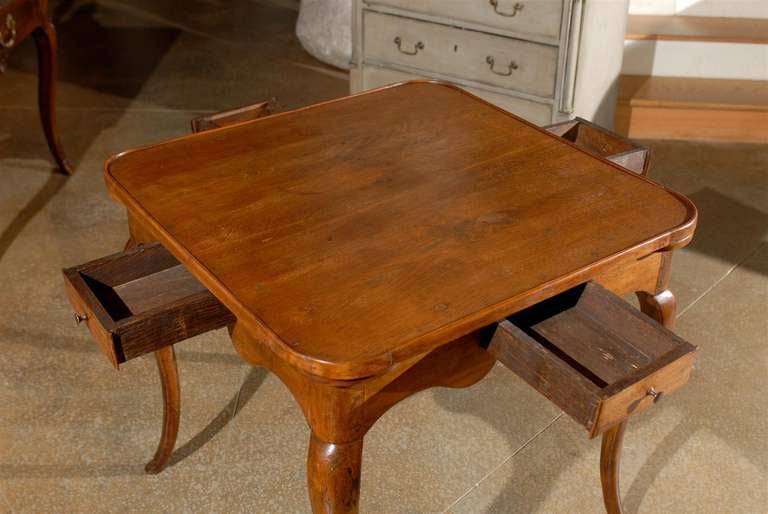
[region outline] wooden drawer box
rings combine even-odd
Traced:
[[[649,152],[648,148],[580,118],[545,127],[548,131],[573,143],[591,153],[605,158],[634,172],[645,175],[649,165]]]
[[[559,37],[564,0],[422,0],[418,1],[408,0],[372,0],[365,3],[372,6],[382,5],[439,17],[455,18],[459,12],[463,21],[497,29],[506,30],[518,33],[549,38],[555,40]]]
[[[554,96],[558,52],[556,47],[467,30],[434,23],[364,11],[366,59],[385,64],[392,64],[425,70],[549,98]]]
[[[471,87],[459,86],[469,92],[487,101],[536,124],[542,125],[550,123],[552,106],[546,104],[523,99],[514,96],[495,93]],[[417,79],[428,79],[432,78],[425,75],[418,75],[381,67],[365,65],[362,72],[363,89],[370,89],[390,84]]]
[[[100,347],[115,368],[125,361],[205,332],[225,326],[235,321],[234,316],[168,252],[158,242],[63,270],[66,289],[78,323],[85,322]]]
[[[577,287],[523,311],[500,323],[488,349],[498,360],[589,430],[592,437],[651,406],[655,401],[686,383],[692,368],[696,348],[594,282]]]

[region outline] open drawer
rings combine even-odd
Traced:
[[[605,158],[636,173],[643,175],[647,173],[649,162],[649,149],[626,138],[580,118],[575,119],[547,126],[546,130],[573,143],[589,152]]]
[[[78,323],[84,322],[103,351],[115,368],[121,363],[144,354],[234,322],[234,316],[168,252],[157,242],[64,270],[66,289]]]
[[[579,286],[529,308],[499,323],[487,350],[498,360],[589,430],[591,438],[633,415],[645,410],[662,397],[686,383],[692,369],[696,348],[597,284],[591,282]]]

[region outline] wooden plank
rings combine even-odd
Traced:
[[[563,361],[556,357],[539,343],[513,324],[505,320],[500,323],[488,347],[488,352],[530,385],[584,426],[590,427],[598,402],[599,387]]]
[[[583,314],[582,309],[577,307],[563,312],[534,325],[531,329],[547,340],[554,343],[556,347],[598,377],[605,383],[612,383],[622,378],[636,369],[649,363],[650,358],[639,349],[627,343],[623,338],[619,338],[605,326]]]
[[[266,101],[220,112],[214,114],[201,116],[191,120],[191,129],[195,133],[253,120],[271,114],[271,108],[269,102]]]
[[[620,298],[594,283],[589,283],[581,299],[576,310],[590,318],[595,326],[600,326],[623,345],[631,346],[641,353],[643,357],[637,361],[632,363],[633,372],[666,354],[675,348],[686,345],[690,347],[688,343],[671,331],[635,308]]]
[[[768,111],[768,82],[755,80],[717,79],[681,77],[668,77],[637,75],[621,75],[619,81],[618,105],[628,104],[634,107],[654,107],[751,111]]]
[[[629,15],[627,24],[626,39],[631,40],[662,40],[685,41],[726,42],[733,43],[768,44],[768,19],[727,18],[723,17],[669,16],[639,15]]]
[[[751,143],[763,143],[768,140],[768,111],[762,110],[747,111],[743,110],[730,110],[654,107],[634,107],[618,104],[616,114],[616,126],[618,130],[629,137],[643,139],[695,140],[740,142]]]
[[[138,314],[117,323],[114,336],[125,361],[212,330],[224,327],[235,322],[235,317],[212,295],[206,290]]]
[[[116,293],[131,312],[144,312],[173,302],[191,295],[207,291],[181,264],[177,265],[129,282],[123,283],[113,288]]]

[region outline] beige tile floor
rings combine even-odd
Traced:
[[[149,357],[133,361],[117,373],[110,369],[85,331],[74,328],[58,269],[119,250],[126,235],[125,212],[107,198],[100,174],[103,161],[114,152],[185,133],[192,116],[271,97],[285,109],[346,94],[346,76],[307,57],[292,34],[296,2],[289,0],[129,0],[77,1],[54,3],[63,48],[60,110],[63,140],[79,171],[69,180],[51,174],[51,162],[37,121],[33,48],[28,42],[13,55],[9,72],[0,79],[0,479],[0,513],[125,512],[212,512],[301,513],[309,511],[303,472],[308,428],[284,386],[273,376],[245,365],[236,357],[223,331],[204,335],[179,346],[183,401],[182,427],[172,466],[157,477],[141,473],[158,437],[161,406],[154,363]],[[654,178],[691,196],[702,212],[696,241],[676,256],[672,283],[680,299],[679,333],[702,347],[697,369],[689,386],[631,424],[626,440],[622,484],[628,513],[767,513],[768,505],[768,244],[768,146],[651,142],[655,157]],[[431,390],[412,397],[385,415],[366,438],[362,507],[368,513],[599,513],[598,446],[578,426],[505,370],[497,367],[484,381],[466,390]]]

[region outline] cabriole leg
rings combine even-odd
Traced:
[[[70,175],[74,172],[64,152],[59,138],[55,100],[56,92],[56,83],[58,71],[57,43],[55,26],[42,15],[45,19],[42,25],[34,30],[33,35],[36,44],[38,57],[38,99],[40,116],[45,136],[50,150],[58,166],[61,173]]]
[[[173,451],[178,433],[180,418],[180,393],[179,378],[174,348],[171,344],[155,352],[161,381],[164,405],[163,423],[160,441],[153,458],[145,467],[145,471],[150,474],[156,474],[164,469]]]
[[[622,509],[619,486],[620,460],[623,438],[627,423],[625,421],[613,427],[604,433],[602,439],[600,467],[602,489],[605,508],[608,514],[622,514]]]
[[[674,295],[670,290],[666,289],[654,295],[644,292],[637,292],[637,296],[640,304],[641,311],[645,314],[654,319],[666,327],[671,329],[674,325],[676,314],[677,301]]]
[[[620,460],[622,446],[627,420],[604,432],[602,439],[600,469],[604,503],[608,514],[622,514],[622,509],[619,486]],[[672,328],[675,321],[677,303],[674,295],[669,289],[664,289],[655,294],[640,291],[636,292],[642,312],[668,328]],[[665,277],[662,288],[668,283],[669,259],[666,259],[662,273]]]
[[[322,441],[313,433],[310,438],[307,465],[308,487],[313,514],[358,514],[362,453],[363,443],[362,439],[352,442],[336,444]]]

